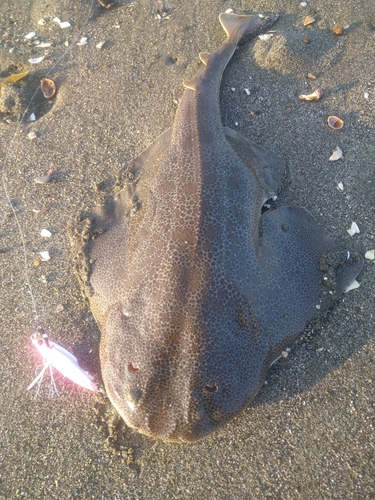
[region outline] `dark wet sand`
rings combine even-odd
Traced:
[[[375,247],[375,7],[373,2],[310,0],[304,9],[298,0],[242,1],[117,1],[115,8],[106,11],[95,4],[89,15],[89,2],[62,0],[48,5],[41,0],[19,2],[2,0],[0,19],[0,77],[13,65],[20,71],[30,66],[26,60],[44,51],[30,48],[22,37],[34,30],[42,40],[55,42],[44,61],[32,67],[32,74],[6,94],[1,88],[1,153],[5,163],[5,182],[25,236],[28,268],[40,323],[52,339],[68,348],[95,373],[101,373],[98,361],[99,330],[83,300],[72,267],[67,229],[69,217],[96,206],[110,190],[116,173],[171,123],[183,88],[180,82],[199,68],[198,51],[213,51],[225,38],[216,16],[231,6],[236,13],[268,12],[281,14],[269,41],[254,40],[238,51],[226,71],[222,87],[222,121],[281,155],[288,161],[288,174],[277,203],[304,205],[331,233],[350,239],[345,230],[356,220],[361,232],[351,239],[365,251]],[[109,411],[104,401],[56,375],[59,397],[48,398],[48,376],[37,398],[25,389],[34,377],[39,360],[29,340],[34,314],[25,281],[21,243],[16,222],[1,190],[0,235],[0,381],[0,499],[266,499],[370,499],[375,497],[375,354],[374,350],[375,264],[369,261],[359,278],[362,287],[346,295],[329,316],[307,330],[288,356],[272,366],[265,386],[252,405],[225,428],[201,442],[191,445],[165,444],[140,435],[128,429],[115,429],[115,439],[108,439],[109,427],[99,419]],[[31,96],[39,81],[57,61],[50,75],[59,85],[58,96],[50,105],[37,94],[27,115],[34,111],[38,119],[32,124],[5,123],[4,108],[22,110],[22,96]],[[297,95],[323,87],[325,96],[317,103],[300,102]],[[330,130],[325,122],[330,114],[340,116],[346,123],[341,131]],[[49,185],[35,185],[34,179],[52,168],[57,181]],[[73,27],[64,30],[51,21],[38,27],[39,18],[69,20]],[[52,259],[35,268],[33,262],[41,250],[49,250]],[[345,158],[334,163],[327,160],[338,144]],[[349,26],[339,38],[330,32],[335,23]],[[83,34],[89,38],[87,46],[76,46],[76,38],[84,25]],[[317,22],[303,29],[302,20],[309,13]],[[48,241],[39,236],[43,227],[54,233]],[[98,193],[93,186],[104,179],[103,192]],[[49,209],[37,217],[31,210],[45,207]],[[60,61],[67,39],[72,47]],[[31,130],[39,136],[32,141],[26,137]],[[101,41],[107,42],[100,51],[94,46]],[[307,79],[307,72],[317,75],[316,81]],[[164,9],[168,18],[155,19]],[[344,191],[337,190],[337,182],[343,182]],[[65,305],[61,313],[55,311],[59,304]]]

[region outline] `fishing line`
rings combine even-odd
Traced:
[[[39,91],[39,87],[38,85],[29,101],[25,110],[21,115],[16,124],[16,129],[8,145],[2,164],[2,185],[5,196],[6,205],[10,206],[13,215],[16,223],[21,241],[21,245],[23,257],[23,263],[22,265],[24,274],[25,282],[27,286],[27,290],[30,297],[34,317],[33,322],[33,331],[36,332],[39,328],[38,324],[39,322],[38,310],[36,301],[31,284],[28,268],[28,261],[26,245],[21,223],[11,200],[7,187],[6,178],[5,176],[8,164],[8,159],[17,135],[21,131],[21,127],[26,115],[29,111],[30,107]],[[94,4],[95,0],[90,0],[89,9],[83,25],[78,34],[71,43],[57,60],[45,74],[44,79],[53,71],[81,37],[89,21],[94,8]],[[45,361],[44,367],[40,375],[36,379],[42,378],[43,374],[48,366]],[[56,343],[52,346],[60,347]],[[54,384],[53,378],[51,376],[52,384]]]

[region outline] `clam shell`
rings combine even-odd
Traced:
[[[41,89],[44,96],[44,97],[48,99],[53,97],[55,95],[56,91],[56,86],[54,82],[50,79],[46,78],[41,80]]]
[[[343,126],[344,125],[344,121],[339,118],[335,116],[329,116],[327,121],[330,128],[337,130],[341,129]]]

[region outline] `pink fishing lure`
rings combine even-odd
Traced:
[[[41,373],[36,378],[28,388],[29,389],[42,379],[45,370],[52,367],[59,371],[64,376],[75,383],[85,388],[94,392],[98,390],[90,374],[82,369],[78,364],[77,358],[63,347],[49,340],[47,335],[44,333],[37,332],[30,337],[32,342],[42,357],[44,362],[44,367]],[[52,383],[54,387],[53,376],[52,378]]]

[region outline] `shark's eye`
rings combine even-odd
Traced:
[[[131,363],[129,363],[128,368],[129,371],[134,372],[136,372],[140,369],[136,367]]]
[[[217,392],[218,391],[218,387],[216,383],[212,384],[207,384],[205,388],[206,388],[207,391],[213,393],[213,392]]]

